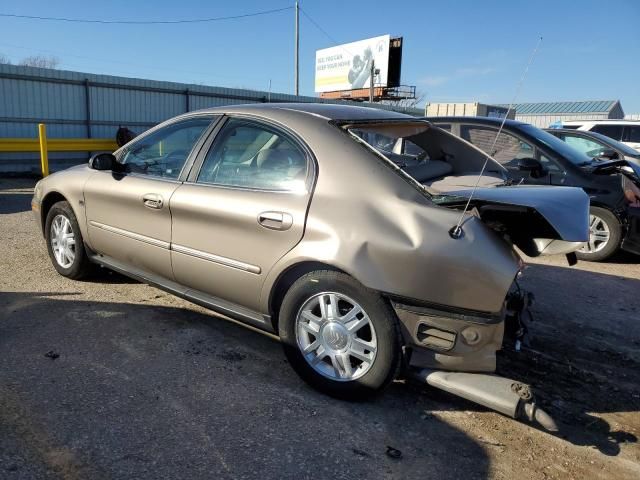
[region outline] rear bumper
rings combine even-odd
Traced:
[[[403,338],[406,346],[411,349],[410,365],[421,368],[470,372],[494,372],[496,365],[496,351],[501,348],[504,335],[504,313],[493,315],[454,312],[393,302],[393,307],[400,321]]]
[[[634,207],[628,207],[627,212],[627,230],[625,236],[622,241],[621,246],[622,249],[629,252],[640,255],[640,208]]]

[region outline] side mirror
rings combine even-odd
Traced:
[[[602,149],[597,155],[597,157],[612,160],[620,158],[618,154],[615,150],[611,149]]]
[[[98,153],[93,155],[90,159],[88,164],[91,169],[103,171],[108,171],[115,170],[118,162],[113,154],[109,153]]]
[[[538,160],[534,158],[526,157],[517,160],[517,165],[519,170],[522,171],[529,172],[532,177],[537,178],[541,177],[545,173],[544,169],[542,165]]]

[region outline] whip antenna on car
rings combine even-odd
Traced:
[[[474,196],[480,181],[488,163],[490,156],[496,154],[494,152],[497,141],[509,114],[515,103],[530,67],[537,53],[543,38],[544,37],[540,36],[536,45],[520,78],[514,95],[503,118],[498,131],[495,137],[492,145],[486,156],[484,163],[469,197],[456,225],[449,232],[451,236],[456,239],[462,237],[462,224],[466,213]]]

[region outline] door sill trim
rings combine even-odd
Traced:
[[[270,316],[259,313],[234,303],[213,296],[201,291],[189,288],[160,276],[137,268],[126,265],[108,256],[94,253],[87,249],[88,257],[92,262],[108,268],[131,278],[158,288],[203,307],[241,322],[271,333],[275,333]]]

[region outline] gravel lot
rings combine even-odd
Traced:
[[[562,432],[553,436],[430,388],[397,382],[384,395],[363,404],[332,400],[306,387],[287,364],[276,339],[231,322],[161,291],[105,271],[90,281],[72,282],[55,274],[29,208],[33,180],[0,180],[0,479],[50,478],[233,478],[478,478],[640,479],[640,272],[639,257],[621,256],[613,263],[567,266],[563,257],[531,262],[521,285],[535,293],[532,347],[518,354],[507,348],[499,357],[499,372],[533,384],[546,409],[560,421]],[[401,451],[401,459],[387,455],[388,446]]]

